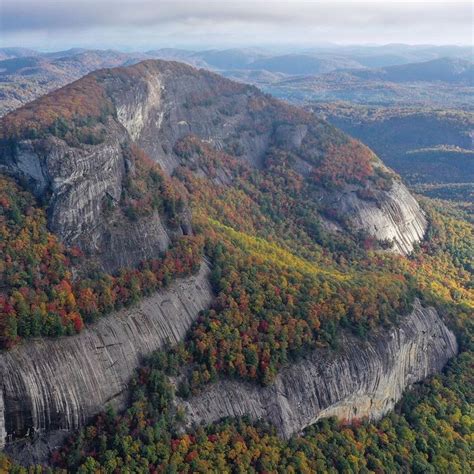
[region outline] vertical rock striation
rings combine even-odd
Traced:
[[[195,135],[217,149],[239,149],[238,157],[256,168],[264,168],[264,158],[272,147],[276,145],[282,149],[291,150],[297,158],[295,170],[305,176],[315,167],[299,155],[305,138],[309,133],[308,125],[296,122],[265,129],[259,122],[266,121],[252,110],[252,102],[261,98],[259,91],[254,88],[224,80],[211,73],[172,63],[159,61],[144,63],[135,67],[141,68],[140,78],[129,85],[124,93],[112,94],[119,121],[138,144],[170,173],[182,162],[174,152],[175,142],[188,135]],[[395,179],[390,190],[382,190],[374,186],[370,189],[376,199],[362,200],[351,187],[332,193],[321,192],[322,199],[333,203],[348,219],[354,228],[364,230],[377,239],[393,241],[393,251],[407,255],[423,237],[427,227],[427,221],[419,205],[403,184]],[[108,88],[112,91],[117,90],[116,79],[110,78]],[[382,163],[374,156],[377,167],[388,172]],[[328,125],[322,122],[319,126],[322,133],[326,133]],[[275,121],[283,111],[275,107]]]
[[[203,264],[198,274],[178,281],[169,288],[143,300],[133,308],[121,310],[102,319],[76,336],[32,341],[0,354],[0,448],[6,441],[49,430],[71,430],[85,424],[90,417],[104,409],[107,404],[120,408],[124,407],[127,383],[143,357],[160,348],[168,341],[173,344],[181,340],[200,311],[209,307],[212,299],[212,291],[208,280],[209,272],[207,265]]]
[[[27,183],[30,190],[41,200],[48,202],[48,227],[65,243],[70,246],[78,246],[89,256],[95,258],[104,271],[114,272],[123,267],[134,266],[146,258],[152,258],[168,248],[173,233],[166,225],[157,212],[133,222],[128,222],[124,219],[118,220],[114,213],[106,213],[107,202],[116,207],[120,201],[127,172],[127,161],[121,146],[126,142],[126,132],[120,124],[110,119],[107,125],[108,132],[103,143],[78,147],[69,146],[63,140],[50,136],[43,140],[26,140],[19,142],[15,157],[0,156],[0,171],[5,171]]]
[[[212,423],[223,417],[249,416],[253,420],[262,419],[274,425],[282,436],[289,437],[322,418],[332,416],[346,420],[365,417],[376,420],[388,412],[401,397],[406,387],[440,370],[450,358],[458,352],[455,336],[447,328],[433,308],[423,308],[417,300],[412,313],[404,319],[400,327],[385,333],[381,330],[364,343],[352,336],[344,336],[338,351],[316,350],[303,360],[281,371],[272,385],[264,388],[254,385],[231,380],[221,381],[207,388],[202,394],[181,402],[186,410],[188,423]]]
[[[404,185],[399,180],[394,180],[390,190],[376,192],[376,200],[364,200],[358,197],[356,192],[350,192],[338,198],[340,212],[350,218],[353,226],[358,229],[364,230],[381,241],[387,240],[393,242],[392,250],[401,254],[409,254],[413,249],[415,244],[423,239],[427,226],[427,220],[420,206]]]
[[[142,223],[142,229],[130,224],[124,233],[121,222],[111,222],[104,209],[119,202],[129,165],[122,149],[133,142],[171,174],[182,162],[175,149],[177,142],[187,136],[194,135],[216,149],[225,151],[255,168],[264,170],[267,158],[277,150],[289,152],[296,162],[295,171],[306,177],[316,165],[324,150],[323,142],[336,142],[347,139],[343,134],[310,114],[268,97],[254,87],[230,81],[215,74],[178,63],[162,61],[146,61],[130,67],[98,71],[89,76],[62,90],[49,95],[50,100],[57,93],[65,94],[68,89],[86,88],[90,82],[99,84],[110,106],[109,112],[100,122],[101,138],[94,145],[82,142],[72,145],[49,130],[40,140],[15,139],[15,145],[0,149],[0,170],[22,179],[34,193],[48,203],[48,225],[68,245],[78,245],[88,254],[96,257],[104,270],[115,271],[123,265],[132,266],[168,247],[170,232],[156,214]],[[368,190],[376,199],[360,199],[349,184],[334,192],[321,192],[322,204],[332,204],[345,215],[353,228],[364,230],[379,240],[394,240],[394,251],[408,254],[425,233],[426,220],[417,202],[400,182],[395,181],[391,189],[382,189],[375,183],[371,183]],[[0,138],[2,129],[10,130],[22,108],[0,119]],[[29,114],[41,116],[41,100],[29,105]],[[120,260],[113,257],[117,254],[108,251],[111,246],[121,254]],[[127,235],[131,236],[132,246],[126,247]],[[382,169],[383,164],[374,156],[374,163]]]

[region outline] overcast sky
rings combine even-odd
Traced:
[[[104,47],[143,50],[159,47],[211,47],[218,48],[251,45],[296,45],[307,46],[328,43],[359,44],[363,43],[458,44],[472,44],[473,9],[471,2],[439,1],[399,1],[381,0],[369,2],[354,1],[270,0],[153,0],[0,0],[0,46],[18,46],[54,50],[72,47]]]

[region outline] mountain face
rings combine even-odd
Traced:
[[[102,411],[105,404],[123,410],[127,400],[127,383],[141,359],[168,343],[180,342],[200,310],[210,305],[212,293],[208,280],[209,269],[204,264],[198,275],[182,281],[168,290],[144,300],[135,308],[111,315],[77,336],[54,341],[37,341],[0,355],[0,372],[3,382],[0,404],[0,445],[29,436],[42,435],[35,446],[7,445],[9,452],[28,463],[44,462],[52,449],[72,430],[81,427],[94,415]],[[393,407],[408,386],[440,370],[457,351],[456,339],[433,308],[422,308],[418,301],[414,310],[399,327],[388,333],[381,331],[364,343],[349,335],[342,340],[343,350],[336,354],[318,349],[301,361],[283,370],[272,385],[264,388],[236,381],[222,381],[211,385],[200,394],[185,401],[177,399],[177,403],[185,409],[187,424],[200,423],[209,424],[222,418],[246,416],[254,420],[264,420],[274,425],[282,436],[287,438],[324,417],[334,416],[347,421],[364,417],[378,419]]]
[[[0,448],[8,441],[39,433],[61,430],[64,434],[83,425],[94,415],[102,411],[107,404],[121,409],[125,408],[127,400],[127,384],[143,358],[166,344],[175,344],[183,339],[190,326],[201,310],[208,308],[213,296],[209,281],[209,268],[204,263],[197,275],[183,279],[167,290],[144,299],[132,310],[127,309],[104,318],[90,330],[85,330],[81,334],[59,340],[38,340],[0,355],[0,372],[2,376],[2,389],[0,399]]]
[[[276,148],[292,155],[292,167],[304,177],[314,174],[317,165],[323,160],[326,136],[360,154],[365,161],[359,167],[368,166],[368,173],[383,180],[387,171],[371,152],[351,142],[339,132],[309,114],[266,97],[255,88],[231,82],[213,74],[175,63],[157,62],[143,62],[132,68],[98,72],[24,108],[5,117],[2,122],[4,138],[17,134],[13,145],[5,145],[1,165],[6,172],[28,180],[36,195],[49,202],[49,226],[69,245],[78,245],[90,254],[101,256],[113,241],[129,238],[136,249],[138,241],[111,228],[104,213],[104,200],[118,201],[128,164],[124,149],[132,140],[169,174],[182,162],[175,149],[176,142],[189,135],[195,135],[214,148],[238,154],[239,159],[258,169],[264,168],[269,149]],[[363,230],[379,239],[392,241],[394,250],[404,253],[410,252],[414,244],[423,237],[427,222],[416,202],[395,177],[380,190],[370,179],[365,183],[352,176],[342,176],[346,172],[336,163],[327,163],[328,174],[320,179],[328,179],[342,173],[341,180],[347,180],[346,184],[335,189],[321,187],[315,191],[315,197],[333,207],[340,207],[355,228]],[[85,119],[98,122],[89,127],[77,125],[73,133],[81,134],[82,143],[73,143],[70,130],[60,131],[61,98],[75,97],[75,102],[86,101],[87,87],[94,88],[99,102],[95,107],[96,117]],[[167,230],[158,221],[151,221],[142,229],[134,229],[141,235],[154,235],[156,243],[143,243],[144,247],[164,248]],[[48,123],[34,132],[39,138],[31,137],[32,115],[48,118]],[[337,149],[328,146],[336,161]],[[372,197],[361,199],[363,189]],[[42,128],[53,127],[53,133],[45,132]],[[115,248],[125,250],[119,242]],[[108,266],[117,268],[116,262]]]
[[[235,154],[255,168],[264,168],[266,157],[273,146],[295,155],[291,166],[301,175],[309,177],[320,159],[316,150],[325,134],[334,134],[334,140],[344,140],[335,130],[331,130],[327,125],[301,113],[297,109],[285,106],[261,95],[256,89],[222,80],[215,75],[200,72],[199,100],[193,90],[196,85],[196,79],[189,68],[176,79],[166,68],[158,74],[146,74],[125,94],[118,95],[113,99],[117,110],[117,117],[138,145],[170,172],[181,163],[174,150],[175,142],[188,135],[196,135],[216,149]],[[415,242],[423,236],[426,222],[416,203],[402,185],[396,182],[386,190],[378,190],[369,184],[376,194],[380,192],[378,204],[359,198],[357,184],[350,183],[344,190],[330,191],[320,191],[317,198],[341,206],[356,228],[364,229],[381,240],[387,239],[395,241],[394,248],[402,252],[409,252]],[[375,173],[387,171],[373,156]],[[222,93],[214,98],[220,86]],[[384,212],[379,210],[386,204]]]
[[[229,81],[215,74],[174,62],[146,61],[132,67],[98,71],[1,118],[0,172],[16,178],[47,210],[48,226],[67,247],[79,247],[96,271],[118,274],[167,250],[173,240],[198,231],[210,222],[209,234],[222,233],[228,241],[237,242],[246,250],[256,247],[272,265],[262,269],[262,255],[245,260],[237,253],[230,267],[213,268],[211,291],[208,266],[203,262],[198,276],[187,278],[124,311],[112,314],[74,336],[28,342],[1,354],[0,434],[6,442],[36,431],[65,430],[81,426],[108,402],[123,408],[125,383],[142,357],[163,346],[167,338],[175,343],[188,336],[196,350],[225,349],[231,340],[246,341],[245,355],[258,362],[252,338],[262,346],[261,378],[277,384],[271,388],[250,388],[240,382],[214,385],[188,401],[188,421],[212,421],[225,415],[246,414],[271,420],[285,437],[324,416],[356,417],[359,412],[377,418],[391,408],[406,386],[438,370],[457,349],[455,339],[436,313],[415,303],[414,310],[405,317],[411,296],[402,274],[381,274],[384,251],[370,262],[364,247],[406,255],[424,238],[428,222],[421,208],[396,175],[388,170],[368,148],[304,110],[280,102],[249,86]],[[292,335],[288,350],[305,348],[311,355],[276,375],[277,369],[292,360],[266,336],[274,319]],[[257,207],[265,209],[283,235],[293,225],[297,236],[319,242],[320,253],[302,248],[294,237],[277,249],[276,237],[269,233],[268,242],[250,233],[256,229],[264,233],[270,218],[258,213]],[[362,333],[370,328],[374,331],[366,344],[350,335],[342,336],[343,352],[332,351],[327,342],[338,330],[327,314],[341,319],[341,328],[368,318],[368,324],[357,326]],[[230,340],[199,340],[225,323],[227,317],[233,323],[240,317],[241,327],[229,330]],[[239,399],[233,412],[220,397],[220,392],[234,398],[248,394],[248,403]],[[211,244],[215,262],[227,256],[230,248]],[[376,329],[379,323],[393,324],[401,318],[402,325],[388,334]],[[223,358],[224,362],[239,359],[242,372],[247,368],[241,353]],[[325,391],[305,382],[305,378],[327,382]],[[281,358],[269,371],[270,348]],[[151,191],[158,187],[162,201],[154,203]],[[333,244],[339,260],[333,262],[327,254]],[[281,287],[272,287],[271,271],[275,271]],[[221,195],[233,195],[237,211]],[[239,288],[239,266],[247,271]],[[235,288],[227,302],[223,288]],[[310,339],[321,330],[328,339]],[[387,287],[395,293],[392,299],[384,293]],[[375,277],[367,285],[364,272]],[[300,410],[299,403],[309,404],[306,412]],[[250,313],[249,328],[242,318]],[[297,387],[298,395],[290,392],[289,386]],[[271,201],[276,197],[282,213]],[[222,285],[223,277],[235,279]],[[374,297],[372,281],[379,289]],[[348,292],[352,278],[355,291]],[[208,333],[202,328],[210,320]],[[319,257],[320,268],[312,262]],[[263,282],[251,280],[256,274]],[[212,292],[220,291],[214,302]]]
[[[343,349],[336,355],[321,351],[315,351],[308,357],[282,371],[271,387],[262,388],[231,381],[222,381],[210,386],[201,394],[186,401],[181,401],[190,422],[208,424],[225,417],[248,417],[254,420],[264,420],[276,426],[281,436],[288,438],[322,418],[333,416],[346,421],[363,418],[377,419],[393,408],[407,386],[425,378],[431,373],[437,373],[458,350],[454,334],[448,330],[433,308],[424,308],[417,302],[414,310],[397,329],[387,333],[381,332],[364,344],[349,336],[342,340]]]

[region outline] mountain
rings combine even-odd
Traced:
[[[472,60],[472,51],[469,47],[424,45],[418,46],[399,44],[389,44],[380,46],[367,46],[355,45],[351,46],[331,45],[303,49],[287,48],[282,47],[278,50],[270,50],[262,48],[236,48],[224,50],[195,51],[166,49],[149,51],[150,56],[159,58],[186,61],[201,61],[202,66],[205,62],[208,68],[215,68],[221,70],[244,70],[250,68],[254,70],[259,69],[263,65],[262,69],[271,70],[278,67],[278,71],[293,75],[300,74],[297,70],[303,68],[303,60],[313,64],[310,68],[315,75],[324,69],[325,71],[344,68],[383,68],[390,66],[424,62],[446,58],[465,60]],[[165,56],[173,53],[175,56]]]
[[[271,72],[277,72],[292,75],[305,75],[326,73],[338,69],[346,69],[360,66],[357,62],[344,57],[322,58],[313,57],[308,55],[292,54],[287,55],[256,60],[247,65],[247,69],[265,70]]]
[[[285,438],[325,417],[358,423],[360,415],[376,420],[391,410],[408,386],[438,372],[459,349],[466,357],[464,323],[472,306],[469,227],[427,203],[422,208],[396,174],[389,170],[369,148],[307,111],[277,100],[255,88],[178,62],[148,60],[129,67],[101,69],[9,113],[0,120],[0,185],[2,253],[5,278],[0,299],[0,374],[0,440],[21,463],[46,462],[68,470],[108,468],[135,471],[173,465],[172,452],[186,457],[172,469],[183,470],[190,462],[194,469],[212,470],[213,463],[197,466],[198,450],[220,446],[228,429],[252,433],[255,444],[262,447],[266,428],[247,423],[267,420]],[[193,423],[209,423],[227,415],[250,418],[193,429]],[[248,469],[274,470],[273,464],[256,454]],[[418,425],[426,438],[425,427],[447,426],[434,417]],[[459,440],[448,448],[465,453],[463,424]],[[223,470],[235,464],[232,456],[218,462]],[[233,445],[243,446],[245,436],[227,437]],[[83,433],[65,440],[68,432],[83,427]],[[396,454],[390,462],[399,468],[405,461]],[[310,438],[294,439],[313,449]],[[461,336],[459,344],[446,318]],[[186,449],[198,442],[195,455]]]
[[[468,46],[442,45],[418,45],[396,44],[388,44],[384,45],[350,45],[344,46],[338,45],[316,48],[311,49],[308,53],[316,55],[337,55],[349,57],[369,68],[381,68],[398,65],[423,62],[439,59],[445,57],[472,60],[472,49]]]
[[[109,50],[101,51],[76,49],[61,52],[40,54],[22,51],[24,54],[0,61],[0,116],[52,90],[56,89],[81,77],[91,71],[105,67],[111,67],[133,63],[146,58],[144,54],[128,54]]]
[[[474,64],[470,61],[453,58],[442,58],[420,63],[413,63],[388,67],[377,70],[361,71],[353,71],[352,74],[363,79],[388,81],[397,83],[402,82],[443,82],[453,84],[461,84],[474,85]]]
[[[268,151],[275,147],[282,147],[285,153],[300,150],[292,160],[294,168],[304,175],[311,174],[315,165],[320,163],[322,151],[312,148],[320,143],[319,134],[326,134],[342,147],[353,148],[358,169],[354,169],[355,177],[350,177],[336,162],[320,164],[328,167],[321,176],[321,180],[341,182],[354,180],[354,184],[371,187],[369,177],[383,176],[389,171],[366,149],[305,113],[267,98],[251,87],[227,81],[216,75],[172,63],[144,62],[136,69],[124,70],[124,77],[108,77],[106,72],[87,77],[86,83],[95,82],[97,77],[108,88],[113,90],[111,97],[100,83],[96,93],[104,97],[99,104],[90,104],[97,115],[94,120],[108,121],[108,116],[102,119],[99,107],[115,110],[118,118],[105,128],[69,130],[69,125],[65,126],[64,134],[81,133],[80,137],[71,137],[72,141],[98,142],[101,149],[103,141],[119,143],[119,134],[115,138],[111,133],[114,128],[125,127],[133,141],[170,173],[178,166],[181,160],[175,151],[177,140],[187,135],[196,135],[209,142],[218,149],[228,150],[256,168],[263,167]],[[396,212],[401,214],[394,220],[380,212],[379,207],[358,198],[355,192],[348,193],[343,205],[349,215],[353,215],[353,225],[366,230],[380,239],[394,239],[395,248],[402,252],[409,252],[414,244],[424,233],[424,220],[415,203],[401,184],[396,183],[378,196],[383,200],[406,199],[407,209],[401,201]],[[80,102],[90,103],[80,81],[64,89],[57,95],[38,100],[7,116],[3,123],[7,135],[11,133],[28,138],[56,128],[62,112],[61,99],[69,102],[76,91]],[[20,140],[15,157],[6,165],[8,169],[29,175],[35,182],[35,187],[42,193],[48,192],[47,182],[60,182],[66,178],[53,177],[63,166],[43,167],[41,156],[35,153],[35,143],[25,142],[25,151]],[[86,224],[73,218],[68,224],[70,231],[63,231],[64,223],[50,224],[60,235],[73,235],[68,244],[79,238],[77,231]],[[68,206],[67,214],[71,215],[72,202],[66,203],[60,186],[55,186],[55,193],[62,198],[50,203],[52,215],[56,206]],[[29,163],[36,159],[35,169],[24,169],[22,153],[27,153]],[[72,201],[80,200],[80,196],[72,197],[76,192],[70,180],[65,180]],[[340,195],[329,190],[324,197],[329,201],[341,200]],[[102,217],[89,215],[91,228],[96,228]],[[132,88],[133,74],[136,70],[140,73],[136,85]],[[46,118],[47,122],[34,124],[33,116]],[[167,103],[173,104],[173,114],[162,108]],[[61,151],[61,155],[76,154],[75,149]],[[413,214],[420,216],[405,228]],[[119,80],[125,81],[126,89],[120,90]],[[184,73],[176,74],[174,69],[184,68]],[[252,107],[262,108],[259,114],[253,112]],[[118,197],[120,192],[109,190],[110,194]],[[365,217],[366,213],[372,215],[370,221]],[[80,207],[90,204],[77,202]],[[35,175],[41,167],[40,177]],[[159,68],[160,64],[164,65],[163,72]],[[40,144],[44,148],[44,137]],[[78,191],[82,184],[77,183]],[[107,183],[105,176],[101,181]]]
[[[465,55],[463,49],[438,48],[425,50],[408,48],[405,59],[395,60],[387,59],[385,55],[401,48],[346,48],[320,49],[304,52],[291,52],[284,54],[257,49],[240,49],[193,51],[169,48],[151,50],[145,53],[126,53],[110,50],[87,50],[76,48],[64,51],[44,53],[18,48],[4,48],[0,54],[0,116],[45,93],[68,83],[91,71],[105,67],[133,64],[141,60],[152,58],[181,61],[194,66],[216,71],[232,79],[254,84],[279,97],[295,101],[334,100],[347,100],[361,103],[406,104],[419,103],[469,107],[472,84],[472,62],[462,59]],[[366,69],[366,65],[383,66],[387,61],[403,65],[392,68]],[[413,58],[437,58],[427,62],[408,64]],[[379,62],[375,56],[377,52],[384,55]],[[440,59],[441,52],[451,56]],[[10,60],[3,64],[2,58]]]
[[[34,50],[18,47],[11,47],[9,48],[0,48],[0,60],[7,59],[12,59],[24,57],[32,57],[40,55],[40,53]]]
[[[333,102],[342,101],[361,105],[407,107],[424,107],[472,109],[473,84],[472,79],[472,61],[438,59],[430,62],[388,67],[380,69],[368,69],[338,70],[319,75],[287,77],[279,81],[259,84],[264,90],[278,97],[300,104],[311,102]]]

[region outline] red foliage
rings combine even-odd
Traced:
[[[103,86],[99,83],[94,75],[91,74],[54,92],[44,96],[6,115],[1,121],[0,138],[31,136],[32,132],[37,133],[51,126],[59,119],[69,122],[80,119],[94,118],[98,119],[106,111],[112,111],[112,104],[106,96]]]
[[[321,162],[313,171],[313,179],[317,182],[326,185],[330,185],[341,186],[349,182],[364,184],[367,180],[374,172],[373,164],[374,156],[372,152],[365,146],[356,140],[351,139],[346,144],[340,145],[329,144]]]
[[[193,273],[199,267],[203,243],[201,237],[183,236],[161,257],[144,263],[138,269],[125,269],[117,276],[108,275],[91,280],[72,280],[72,269],[69,255],[79,263],[82,259],[81,252],[76,249],[66,250],[53,235],[47,231],[44,211],[34,207],[33,197],[19,188],[10,180],[0,177],[0,199],[5,205],[0,211],[0,266],[4,294],[0,292],[0,348],[9,348],[18,342],[21,337],[33,337],[42,335],[57,336],[81,331],[84,326],[84,319],[91,320],[115,308],[131,304],[140,297],[165,286],[175,278]],[[164,193],[168,203],[174,190],[170,187]],[[143,159],[142,166],[152,166]]]

